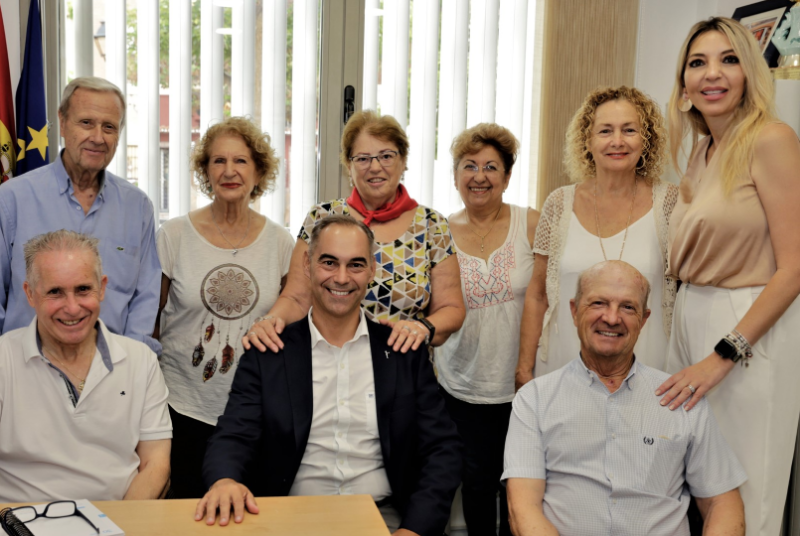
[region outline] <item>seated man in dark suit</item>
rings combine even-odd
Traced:
[[[252,493],[242,483],[248,462],[259,457],[261,464],[258,474],[250,475],[263,486],[265,496],[340,494],[372,494],[389,528],[397,535],[442,535],[448,519],[452,500],[460,479],[461,455],[457,431],[443,404],[425,347],[400,355],[387,345],[391,327],[367,321],[359,306],[374,275],[373,234],[366,225],[346,216],[330,216],[315,225],[303,265],[312,289],[312,307],[307,318],[287,326],[283,334],[284,348],[276,354],[251,349],[242,356],[226,408],[208,445],[203,472],[209,491],[197,506],[195,518],[213,525],[219,507],[221,526],[228,523],[232,508],[235,522],[241,522],[245,508],[253,514],[259,511]]]

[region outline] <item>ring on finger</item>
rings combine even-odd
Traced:
[[[695,394],[696,390],[690,383],[688,386],[687,384],[688,389],[690,390],[692,394]]]
[[[410,332],[412,331],[410,327],[406,325],[405,325],[400,328],[402,329]]]
[[[416,330],[412,330],[411,333],[411,334],[415,336],[419,334],[418,333]]]

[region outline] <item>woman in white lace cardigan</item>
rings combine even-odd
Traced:
[[[617,88],[601,88],[590,93],[573,118],[568,130],[565,148],[565,166],[574,184],[557,189],[545,200],[534,243],[535,260],[533,276],[527,290],[523,314],[518,365],[515,375],[517,389],[531,379],[555,370],[579,356],[580,345],[571,316],[569,301],[574,295],[578,274],[602,260],[623,260],[637,268],[650,282],[652,289],[649,305],[651,315],[640,335],[635,351],[638,361],[660,370],[664,369],[676,284],[674,279],[666,277],[668,220],[677,198],[677,187],[659,179],[665,159],[666,137],[663,118],[656,103],[637,89],[621,86]]]

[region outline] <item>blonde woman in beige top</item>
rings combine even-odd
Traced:
[[[775,119],[772,80],[758,46],[746,29],[731,19],[715,18],[695,24],[682,48],[669,113],[672,156],[676,164],[684,134],[692,134],[694,145],[680,188],[680,196],[670,223],[670,272],[684,282],[676,299],[667,370],[674,375],[655,392],[670,410],[681,407],[688,412],[704,395],[708,397],[721,429],[747,471],[749,480],[740,489],[745,508],[747,535],[779,535],[800,411],[800,391],[795,387],[800,374],[800,214],[800,142],[791,128]]]

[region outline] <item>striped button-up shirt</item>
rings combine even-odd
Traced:
[[[515,399],[506,443],[504,480],[511,478],[546,479],[546,488],[543,503],[544,514],[562,535],[690,535],[686,517],[690,496],[712,497],[737,488],[746,480],[745,472],[722,436],[707,400],[702,400],[692,411],[670,410],[661,406],[654,392],[669,375],[635,362],[622,386],[611,394],[596,374],[588,370],[579,357],[561,369],[530,382],[520,390]]]

